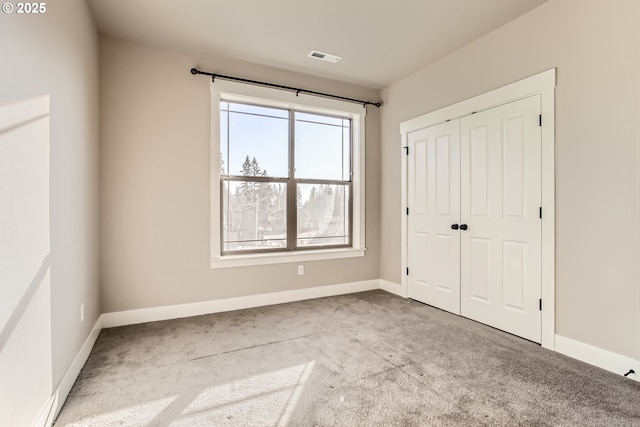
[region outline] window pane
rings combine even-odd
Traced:
[[[286,183],[266,183],[247,180],[242,182],[232,181],[223,181],[223,252],[282,248],[287,248],[287,226],[286,209],[287,187]]]
[[[288,119],[289,115],[289,111],[281,109],[246,104],[232,103],[228,103],[228,110],[235,112],[241,112],[253,114],[258,115],[262,115],[280,118]]]
[[[351,144],[350,121],[341,119],[327,118],[325,119],[335,120],[339,125],[300,120],[300,116],[312,116],[321,120],[324,116],[296,113],[295,130],[295,172],[296,178],[311,179],[342,180],[350,180],[350,160]],[[348,126],[342,126],[344,121]]]
[[[220,174],[223,175],[229,174],[228,173],[227,167],[229,163],[228,142],[228,113],[224,111],[221,111],[220,118]]]
[[[345,121],[346,126],[343,129],[343,141],[348,141],[348,143],[343,144],[343,180],[351,181],[351,143],[350,145],[351,137],[351,132],[350,121]]]
[[[344,245],[349,245],[349,185],[303,184],[297,184],[297,247]]]
[[[225,164],[225,174],[234,176],[257,176],[288,177],[288,158],[289,122],[288,118],[267,117],[253,114],[221,111],[221,123],[228,118],[227,126],[221,124],[221,150]],[[246,106],[258,109],[263,107]],[[228,153],[225,157],[225,149],[228,149]]]
[[[302,121],[307,121],[311,122],[327,124],[341,126],[345,119],[315,114],[308,113],[296,112],[296,119]]]

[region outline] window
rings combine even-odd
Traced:
[[[364,255],[364,108],[360,105],[306,96],[304,101],[293,93],[235,83],[215,81],[212,89],[212,268],[220,267]]]

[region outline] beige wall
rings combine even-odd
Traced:
[[[85,3],[81,0],[48,2],[46,13],[39,15],[0,14],[0,48],[2,64],[0,68],[0,104],[11,104],[20,99],[50,94],[50,227],[51,231],[50,258],[52,367],[52,385],[56,387],[77,354],[99,315],[97,269],[97,204],[98,76],[97,35]],[[81,303],[85,303],[86,317],[85,322],[80,323],[79,308]]]
[[[571,0],[553,0],[426,68],[394,84],[383,91],[384,106],[381,113],[382,150],[381,203],[381,278],[400,283],[401,266],[400,254],[400,165],[399,124],[403,121],[557,66],[556,125],[556,317],[558,334],[628,356],[640,358],[639,206],[638,147],[640,140],[640,68],[638,63],[639,41],[640,3],[636,0],[597,1]]]
[[[189,69],[195,66],[199,69],[329,92],[345,96],[377,100],[379,95],[377,91],[294,73],[206,55],[181,52],[103,37],[100,42],[101,110],[101,293],[102,311],[107,312],[203,301],[379,278],[379,110],[369,106],[366,132],[367,188],[366,257],[329,261],[305,262],[305,276],[297,276],[297,264],[286,264],[211,270],[210,265],[209,169],[210,137],[210,78],[190,75]]]

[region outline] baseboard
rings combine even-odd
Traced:
[[[399,296],[406,298],[407,296],[405,291],[402,285],[394,282],[388,281],[383,279],[379,279],[379,285],[380,289],[381,289]]]
[[[52,395],[43,407],[39,416],[35,423],[34,422],[33,427],[48,427],[52,426],[54,420],[55,414],[54,408],[57,403],[57,393]]]
[[[371,290],[380,289],[379,279],[324,286],[264,294],[193,303],[174,305],[107,313],[102,315],[102,327],[106,328],[186,317],[258,307],[316,298],[340,295]]]
[[[51,411],[45,426],[51,426],[53,422],[59,413],[68,395],[80,372],[84,366],[92,350],[102,328],[102,316],[100,316],[86,339],[83,345],[54,392],[53,396],[54,400],[55,410]]]
[[[609,371],[618,374],[622,376],[631,369],[635,370],[635,374],[629,374],[627,378],[640,382],[640,361],[635,359],[612,352],[559,335],[555,335],[555,351],[562,354]]]

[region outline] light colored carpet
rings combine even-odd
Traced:
[[[455,425],[474,426],[494,425],[511,426],[640,426],[640,383],[543,349],[535,344],[460,317],[379,290],[342,296],[103,330],[57,420],[55,426],[445,426]]]

